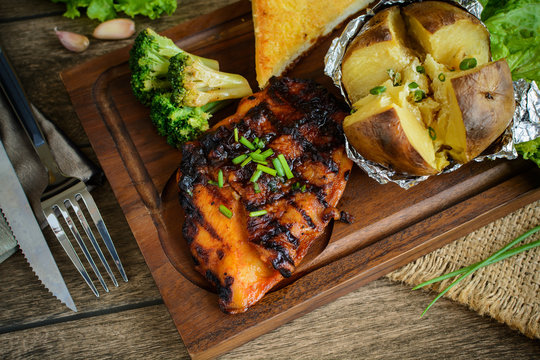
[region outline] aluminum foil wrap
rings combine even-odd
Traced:
[[[540,90],[535,82],[529,83],[524,80],[514,81],[514,94],[516,102],[516,108],[511,125],[507,128],[501,145],[491,154],[484,154],[474,159],[476,161],[492,160],[500,158],[515,159],[518,155],[513,145],[524,142],[540,137]],[[333,41],[325,57],[325,74],[331,78],[340,91],[347,103],[351,105],[341,80],[342,76],[341,69],[341,64],[348,45],[356,36],[362,27],[375,13],[384,8],[394,5],[406,5],[416,1],[413,0],[381,0],[372,8],[368,8],[365,14],[354,19],[349,22],[340,36]],[[406,189],[411,187],[429,178],[429,176],[413,176],[400,174],[379,164],[370,161],[363,158],[345,138],[347,155],[351,159],[372,178],[382,184],[393,182]],[[483,10],[482,5],[476,0],[458,0],[453,2],[462,7],[478,18]],[[462,164],[455,164],[445,169],[442,173],[448,173],[457,170]]]

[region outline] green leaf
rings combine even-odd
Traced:
[[[540,167],[540,137],[536,138],[536,139],[521,143],[514,145],[519,154],[525,159],[531,160],[531,161],[535,162],[538,167]]]
[[[540,81],[540,2],[536,0],[511,0],[507,1],[497,0],[488,0],[481,17],[491,34],[491,47],[493,60],[506,58],[512,72],[513,80],[522,79]]]
[[[90,4],[90,0],[51,0],[55,3],[65,3],[66,5],[66,11],[63,15],[66,17],[73,19],[78,17],[81,15],[79,10],[77,9],[80,7],[86,7]]]
[[[121,11],[132,17],[136,15],[141,15],[149,17],[151,19],[156,19],[164,13],[171,15],[176,9],[177,4],[176,0],[153,0],[149,1],[141,0],[117,0],[115,5],[115,9],[120,12]]]
[[[151,19],[155,19],[164,14],[171,14],[176,10],[177,4],[177,0],[151,0],[147,1],[143,0],[50,0],[55,3],[66,3],[66,11],[63,15],[69,18],[78,18],[81,14],[78,8],[87,8],[87,16],[92,19],[96,19],[100,21],[106,21],[117,17],[117,12],[124,12],[129,16],[133,17],[137,15],[147,16]]]
[[[96,19],[102,22],[108,20],[114,19],[117,15],[114,7],[113,0],[92,0],[87,10],[87,16],[91,19]]]

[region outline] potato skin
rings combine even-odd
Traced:
[[[389,26],[391,12],[396,11],[396,8],[388,8],[379,12],[362,27],[361,31],[351,43],[348,47],[347,51],[342,62],[346,62],[349,57],[354,51],[355,49],[368,47],[374,45],[374,44],[392,40],[392,33]]]
[[[477,156],[502,134],[509,124],[515,109],[515,103],[513,95],[513,86],[510,69],[506,61],[502,59],[450,80],[461,112],[466,132],[467,147],[465,156],[468,162]]]
[[[406,15],[416,19],[421,23],[426,30],[433,34],[443,27],[451,25],[461,20],[467,20],[476,24],[483,26],[480,20],[465,11],[462,11],[455,6],[447,3],[435,1],[427,1],[421,2],[413,3],[403,8],[403,13]]]
[[[387,69],[393,69],[398,72],[412,60],[409,49],[402,44],[402,37],[405,30],[405,25],[397,7],[392,7],[383,10],[370,19],[363,27],[360,34],[354,39],[348,47],[342,63],[342,80],[350,101],[354,102],[368,94],[370,89],[388,79]]]
[[[415,175],[432,175],[439,172],[429,165],[415,149],[410,143],[400,123],[399,115],[393,107],[382,112],[373,115],[366,119],[354,122],[344,127],[344,131],[350,144],[366,159],[383,165],[394,170],[399,173],[405,173]]]

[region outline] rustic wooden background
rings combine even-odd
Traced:
[[[47,233],[51,248],[79,310],[74,314],[58,302],[41,286],[19,252],[0,265],[0,358],[12,359],[135,358],[189,358],[187,353],[155,286],[149,271],[109,186],[106,182],[92,193],[110,230],[130,280],[97,299],[90,293],[51,234]],[[540,355],[540,344],[488,318],[483,318],[463,307],[442,298],[422,320],[419,315],[435,294],[420,291],[414,292],[405,286],[380,279],[244,345],[223,356],[224,359],[261,359],[289,357],[295,359],[331,358],[408,359],[463,358],[497,359],[534,358]],[[85,133],[77,119],[58,74],[62,70],[84,62],[89,59],[126,45],[132,41],[103,41],[92,39],[89,49],[81,54],[70,53],[60,45],[53,32],[54,27],[90,35],[97,22],[84,18],[73,20],[62,17],[63,5],[44,0],[1,0],[0,5],[0,42],[15,68],[31,101],[60,127],[90,159],[97,161]],[[150,25],[160,31],[233,2],[235,0],[183,0],[174,15],[151,21],[145,18],[135,18],[138,30]]]

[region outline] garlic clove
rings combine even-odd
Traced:
[[[64,31],[59,31],[55,26],[54,30],[58,38],[64,47],[69,50],[75,52],[83,52],[88,48],[89,44],[89,40],[86,36],[72,32]]]
[[[126,39],[132,36],[135,32],[135,24],[132,20],[120,18],[107,21],[102,23],[96,27],[93,33],[93,37],[98,39],[113,40]]]

